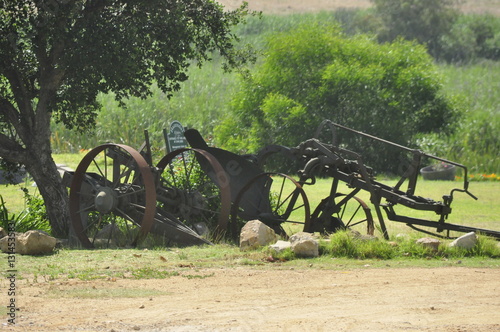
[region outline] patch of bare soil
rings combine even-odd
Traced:
[[[271,14],[283,14],[298,13],[326,11],[332,11],[341,8],[367,8],[373,5],[370,0],[247,0],[250,9],[253,10]],[[464,12],[469,13],[488,14],[500,16],[500,1],[496,0],[470,0],[464,2],[460,5],[460,9]],[[232,11],[237,8],[242,4],[243,0],[216,0]]]
[[[452,268],[403,268],[339,270],[258,270],[247,267],[226,269],[192,269],[166,279],[144,280],[121,279],[86,281],[54,281],[35,284],[19,281],[17,301],[20,307],[14,327],[3,324],[2,329],[9,331],[223,331],[462,331],[500,331],[500,269]],[[71,297],[75,290],[101,295],[97,297]],[[139,297],[124,297],[131,292],[139,293]]]
[[[317,12],[322,10],[331,11],[341,8],[366,8],[372,6],[370,0],[290,0],[248,0],[249,8],[256,11],[262,11],[263,13],[284,14],[306,12]],[[242,4],[243,0],[216,0],[221,3],[228,9],[234,10]]]

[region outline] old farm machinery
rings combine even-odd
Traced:
[[[329,233],[342,229],[355,229],[373,236],[377,224],[384,238],[389,238],[385,220],[403,223],[417,230],[443,237],[452,237],[450,232],[477,232],[500,239],[500,232],[455,224],[447,222],[455,192],[464,193],[476,199],[468,189],[467,168],[463,165],[396,144],[325,120],[317,131],[316,138],[324,129],[332,135],[329,143],[315,138],[307,140],[295,147],[273,145],[266,147],[254,155],[238,155],[222,149],[208,146],[197,130],[189,129],[184,134],[191,147],[174,150],[163,157],[157,164],[153,164],[148,136],[139,151],[125,145],[105,144],[91,150],[82,160],[76,170],[65,174],[65,180],[70,190],[70,212],[74,233],[82,245],[89,248],[100,246],[135,246],[150,234],[166,244],[187,245],[210,244],[206,234],[213,238],[226,235],[237,238],[240,228],[248,220],[259,219],[284,237],[288,235],[287,225],[298,231]],[[337,144],[337,137],[341,131],[386,145],[402,151],[411,156],[402,175],[393,187],[376,180],[374,170],[365,165],[362,155]],[[421,164],[429,159],[462,169],[464,174],[462,187],[453,189],[439,201],[415,195]],[[312,188],[318,179],[332,179],[328,194],[312,210],[305,188]],[[263,171],[276,155],[299,163],[294,175],[283,172]],[[399,207],[432,213],[434,219],[419,218],[397,212]],[[357,197],[362,191],[368,194],[368,200]],[[346,184],[347,192],[339,190],[340,183]]]

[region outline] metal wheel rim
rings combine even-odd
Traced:
[[[133,159],[137,165],[144,183],[145,195],[145,208],[142,219],[137,222],[140,230],[136,238],[132,241],[131,245],[136,246],[149,232],[154,221],[156,206],[156,195],[154,179],[149,165],[139,152],[129,146],[125,145],[108,143],[99,146],[91,150],[83,158],[74,173],[74,176],[70,188],[69,204],[71,221],[76,235],[84,247],[90,249],[96,246],[90,241],[85,232],[79,209],[80,205],[80,194],[79,190],[82,185],[86,171],[96,156],[100,153],[109,148],[117,147],[122,149],[128,153]]]
[[[157,167],[162,173],[169,163],[178,155],[190,151],[204,158],[209,163],[216,175],[217,181],[214,182],[220,190],[220,196],[221,204],[216,229],[212,230],[216,236],[219,235],[223,235],[227,230],[231,206],[231,195],[229,183],[229,178],[222,166],[213,155],[206,151],[201,149],[191,148],[183,148],[171,152],[162,158],[157,165]]]
[[[355,214],[351,218],[348,223],[344,223],[344,220],[342,218],[345,211],[345,207],[350,203],[351,199],[347,201],[343,206],[344,206],[342,214],[338,216],[339,218],[344,224],[347,229],[354,216],[358,212],[360,207],[365,212],[366,219],[360,222],[356,223],[356,224],[364,222],[368,223],[367,224],[367,235],[374,235],[374,222],[373,217],[371,213],[371,210],[367,204],[363,200],[356,196],[351,197],[359,204],[359,208],[355,211]],[[326,203],[324,199],[317,207],[312,215],[317,217],[323,208]],[[347,195],[340,193],[336,193],[334,197],[343,197]]]
[[[240,191],[236,197],[233,204],[231,212],[231,229],[234,240],[239,236],[237,227],[238,221],[239,206],[245,194],[259,179],[263,177],[278,176],[283,177],[284,180],[289,180],[294,184],[296,189],[299,193],[302,199],[303,204],[299,207],[303,206],[304,212],[304,225],[303,230],[306,231],[309,227],[311,220],[310,207],[308,199],[306,194],[301,185],[294,179],[286,174],[274,172],[266,172],[260,174],[256,176],[247,183]]]

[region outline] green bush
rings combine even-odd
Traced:
[[[435,155],[445,156],[449,159],[457,161],[467,166],[471,173],[500,173],[500,167],[499,161],[500,151],[500,118],[499,116],[491,117],[483,113],[483,116],[477,115],[468,117],[467,120],[459,124],[457,131],[451,135],[440,135],[438,134],[426,135],[419,139],[417,141],[421,149],[425,150]]]
[[[457,113],[450,101],[441,95],[441,79],[430,57],[422,46],[409,42],[399,40],[390,44],[380,45],[365,35],[346,39],[337,25],[303,24],[291,31],[275,34],[269,37],[265,60],[255,71],[253,76],[243,83],[243,89],[236,96],[232,104],[232,112],[216,129],[217,144],[232,150],[253,152],[269,144],[293,146],[313,136],[318,125],[326,119],[405,145],[410,145],[416,134],[422,132],[445,131],[456,118]],[[362,145],[352,137],[344,136],[342,143],[356,151],[362,150],[366,161],[372,159],[370,166],[385,166],[398,159],[383,146],[373,151],[366,151],[367,144]]]
[[[51,230],[47,215],[45,210],[45,206],[42,198],[30,195],[26,188],[24,189],[26,204],[26,208],[18,214],[11,214],[9,213],[4,200],[0,194],[0,227],[8,229],[13,227],[15,232],[22,233],[31,230],[40,230],[50,234]]]
[[[442,35],[440,39],[441,52],[435,57],[448,62],[459,63],[467,63],[481,59],[500,60],[500,19],[491,15],[484,15],[470,14],[468,15],[460,15],[458,19],[451,28],[450,33]]]
[[[375,6],[369,10],[361,10],[343,9],[335,12],[335,16],[347,34],[368,33],[376,35],[380,43],[391,42],[399,38],[416,41],[426,47],[431,55],[437,60],[452,63],[467,63],[483,59],[500,60],[500,18],[487,14],[464,14],[459,12],[454,5],[460,1],[452,0],[403,0],[399,1],[387,0],[373,0]]]
[[[375,10],[381,18],[383,22],[383,28],[378,34],[380,42],[393,41],[399,37],[403,37],[407,40],[414,40],[427,47],[430,54],[436,57],[441,53],[441,38],[449,33],[453,25],[459,14],[454,5],[458,2],[455,0],[401,0],[397,1],[389,0],[372,0],[375,5]]]

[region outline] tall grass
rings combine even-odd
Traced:
[[[98,145],[108,142],[125,144],[138,148],[144,140],[144,130],[148,130],[153,147],[164,148],[163,129],[168,129],[171,121],[178,120],[187,127],[195,128],[207,134],[211,133],[219,120],[224,114],[231,97],[238,87],[237,73],[223,73],[219,59],[215,61],[207,64],[201,70],[194,65],[189,71],[189,80],[181,85],[181,90],[169,99],[158,87],[152,87],[153,95],[147,99],[131,98],[125,103],[125,107],[121,108],[112,94],[100,95],[99,100],[103,108],[97,119],[97,124],[94,131],[82,134],[67,130],[60,124],[53,124],[53,149],[56,153],[75,152],[81,149],[90,149]]]
[[[468,166],[473,173],[500,173],[500,93],[500,62],[485,61],[474,65],[459,66],[443,65],[439,67],[447,79],[444,86],[444,93],[460,98],[462,106],[465,112],[464,116],[460,123],[457,123],[455,133],[447,137],[441,137],[438,135],[425,137],[422,147],[434,153],[444,155],[449,159],[458,161]]]

